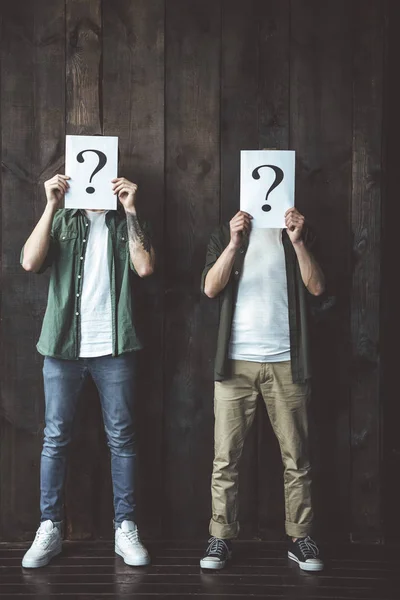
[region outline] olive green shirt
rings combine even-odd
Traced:
[[[76,209],[59,209],[54,216],[48,253],[39,273],[43,273],[50,266],[51,272],[47,306],[37,347],[38,352],[43,355],[61,359],[78,359],[80,348],[80,330],[81,296],[87,242],[90,235],[90,222],[83,211]],[[137,335],[133,319],[133,300],[131,286],[131,274],[135,271],[130,257],[126,217],[123,210],[107,211],[106,222],[109,231],[108,240],[108,268],[110,280],[112,315],[112,355],[117,356],[123,353],[140,349],[142,345]],[[21,262],[23,258],[22,249]]]
[[[292,377],[294,383],[303,382],[311,377],[310,345],[308,323],[310,308],[318,311],[319,307],[327,304],[325,295],[316,297],[309,292],[303,283],[296,254],[286,230],[282,230],[282,239],[285,256],[288,296],[289,325]],[[214,373],[215,380],[220,381],[229,377],[229,368],[230,362],[228,358],[232,321],[238,286],[248,245],[248,239],[237,252],[229,281],[219,296],[220,302],[220,315]],[[218,228],[211,236],[207,251],[205,267],[202,274],[201,287],[203,293],[207,274],[229,243],[230,239],[230,228],[228,223]],[[308,248],[312,246],[315,239],[310,230],[306,229],[304,233],[304,240]]]

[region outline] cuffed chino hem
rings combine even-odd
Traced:
[[[220,539],[233,539],[237,538],[239,533],[240,527],[238,521],[228,524],[222,524],[215,521],[211,519],[209,527],[209,531],[210,535]]]
[[[312,533],[313,525],[310,521],[310,523],[298,524],[285,521],[285,529],[287,535],[293,538],[301,538],[306,537]]]

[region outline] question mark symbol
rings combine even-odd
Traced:
[[[88,183],[91,183],[94,176],[97,173],[104,167],[107,162],[107,156],[102,152],[97,150],[89,149],[88,150],[84,150],[80,152],[77,156],[77,160],[79,163],[83,163],[85,159],[84,160],[83,154],[86,152],[94,152],[98,157],[99,161],[97,166],[92,173]],[[95,188],[90,186],[85,189],[87,193],[91,194],[95,192]]]
[[[260,178],[259,169],[266,167],[273,169],[275,173],[275,179],[267,192],[266,196],[265,201],[267,201],[269,195],[282,181],[284,177],[283,171],[279,167],[272,165],[262,165],[253,170],[252,175],[253,179],[259,180]],[[267,204],[262,206],[262,211],[268,212],[271,210],[271,206]]]

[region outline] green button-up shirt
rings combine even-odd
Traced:
[[[299,266],[294,248],[285,230],[282,230],[282,239],[285,255],[288,296],[288,302],[292,377],[294,383],[303,382],[311,377],[311,369],[308,324],[310,308],[316,312],[329,306],[331,300],[326,301],[326,295],[316,297],[309,293],[302,280]],[[228,356],[232,322],[238,286],[248,245],[248,240],[237,253],[228,284],[220,294],[220,316],[214,374],[215,380],[220,381],[229,377],[229,363]],[[230,239],[230,231],[229,224],[225,224],[217,229],[211,236],[207,251],[206,262],[202,275],[201,288],[204,294],[205,281],[207,274],[229,243]],[[308,247],[312,246],[315,239],[310,230],[306,229],[304,233],[305,242]]]
[[[53,221],[49,250],[39,273],[43,273],[51,265],[51,275],[48,296],[48,301],[37,349],[42,355],[63,359],[78,359],[80,350],[80,337],[81,295],[87,243],[90,235],[90,222],[83,211],[75,209],[61,209],[56,212]],[[140,349],[142,345],[137,335],[133,320],[133,302],[131,286],[131,274],[134,268],[130,257],[126,218],[123,211],[117,210],[106,212],[106,224],[109,230],[108,241],[108,268],[110,280],[112,315],[112,355],[117,356],[123,353]],[[22,262],[23,250],[20,257]]]

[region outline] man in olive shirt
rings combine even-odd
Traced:
[[[85,377],[91,376],[99,392],[105,429],[110,450],[114,500],[115,551],[130,565],[144,565],[150,562],[149,554],[141,542],[135,520],[135,500],[134,489],[135,453],[133,410],[135,374],[135,351],[141,348],[133,320],[131,274],[141,277],[149,276],[154,270],[154,252],[145,227],[141,225],[136,212],[136,185],[124,178],[115,178],[110,184],[120,200],[116,211],[60,209],[69,186],[69,176],[57,175],[45,183],[47,205],[41,218],[23,248],[20,260],[25,271],[41,273],[51,266],[51,275],[47,308],[37,349],[44,356],[45,426],[41,465],[41,522],[34,541],[22,560],[23,567],[34,568],[44,566],[62,550],[62,499],[66,465],[66,456],[77,402]]]
[[[250,214],[241,211],[211,236],[202,278],[202,290],[209,298],[219,298],[220,314],[215,371],[215,450],[212,480],[212,516],[209,529],[211,536],[205,554],[199,563],[203,569],[222,569],[231,555],[231,540],[237,537],[239,532],[238,509],[238,469],[245,439],[255,416],[257,397],[261,395],[265,403],[271,423],[279,442],[284,465],[285,529],[290,539],[288,556],[304,570],[317,571],[324,567],[317,546],[311,538],[313,511],[310,491],[311,481],[308,447],[308,429],[307,408],[309,397],[310,360],[307,321],[310,306],[316,310],[324,297],[325,283],[324,276],[310,249],[313,244],[313,238],[304,218],[294,207],[285,213],[285,229],[252,229]]]

